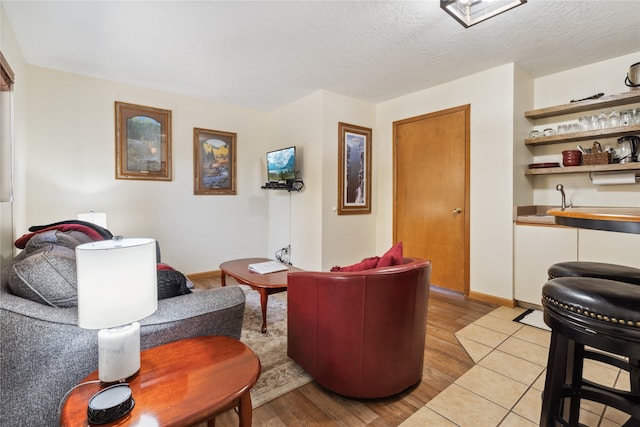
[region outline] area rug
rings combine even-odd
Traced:
[[[543,312],[539,310],[529,309],[517,317],[513,319],[514,321],[538,328],[543,330],[552,331],[546,324],[543,319]]]
[[[241,285],[246,297],[245,310],[241,341],[251,348],[260,359],[262,370],[258,381],[251,391],[252,403],[255,408],[303,385],[313,380],[303,369],[287,356],[287,324],[286,320],[287,298],[287,292],[278,293],[269,296],[267,311],[267,333],[261,333],[262,318],[259,292],[251,290],[248,286]]]

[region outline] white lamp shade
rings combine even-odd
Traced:
[[[88,329],[100,329],[126,325],[141,319],[155,312],[157,308],[156,244],[154,239],[132,238],[97,241],[76,246],[77,281],[78,287],[78,323],[80,327]]]

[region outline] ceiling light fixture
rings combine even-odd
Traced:
[[[466,28],[470,27],[489,18],[500,14],[506,11],[521,5],[527,2],[527,0],[440,0],[441,8],[449,14]]]

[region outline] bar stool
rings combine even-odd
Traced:
[[[545,323],[552,329],[540,423],[542,427],[558,426],[579,426],[580,399],[598,402],[615,408],[632,416],[624,426],[640,426],[640,319],[640,286],[603,279],[583,277],[561,277],[549,281],[543,286],[542,297]],[[630,392],[604,386],[583,378],[583,364],[586,359],[600,361],[628,371],[630,375]],[[605,354],[596,350],[612,353]]]
[[[640,269],[627,266],[614,264],[597,262],[572,261],[553,264],[548,270],[549,279],[560,277],[589,277],[613,280],[640,285]]]

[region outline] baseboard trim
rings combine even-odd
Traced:
[[[516,307],[516,304],[515,300],[502,298],[491,295],[480,293],[481,292],[470,291],[468,297],[475,300],[479,301],[512,308]],[[221,274],[220,269],[211,271],[187,274],[186,276],[191,280],[206,279],[215,278],[219,278]]]
[[[522,301],[516,301],[516,306],[519,307],[527,309],[531,309],[536,310],[543,311],[543,309],[542,305],[538,304],[534,304]]]
[[[511,308],[517,307],[516,306],[515,300],[502,298],[491,295],[481,293],[473,291],[470,291],[468,296],[469,298],[483,302],[494,304]]]
[[[186,274],[186,277],[190,279],[190,280],[209,279],[216,278],[220,277],[222,271],[218,270],[213,270],[215,271],[211,271],[196,273]]]

